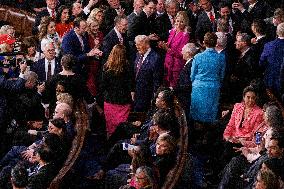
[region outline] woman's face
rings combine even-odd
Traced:
[[[266,171],[271,170],[265,165],[267,164],[263,163],[262,162],[261,171]]]
[[[181,16],[178,16],[175,21],[175,27],[180,30],[184,30],[185,26],[184,19],[183,20]]]
[[[245,93],[244,97],[243,98],[244,102],[246,106],[251,107],[255,105],[256,101],[256,96],[254,92],[248,91],[250,92]]]
[[[48,127],[48,132],[51,133],[58,135],[60,135],[62,131],[62,129],[60,128],[56,128],[58,127],[54,126],[50,121]]]
[[[95,15],[95,19],[100,23],[102,23],[104,17],[103,12],[99,12]]]
[[[168,153],[169,151],[169,144],[165,141],[158,141],[156,144],[156,154],[159,155],[163,155]]]
[[[160,92],[157,97],[156,100],[155,104],[157,108],[161,109],[164,108],[165,104],[164,100],[163,99],[163,92]]]
[[[64,9],[61,14],[61,22],[66,22],[69,18],[69,9]]]
[[[63,85],[57,84],[56,89],[56,95],[57,97],[60,93],[64,93],[65,91],[65,89]]]
[[[55,26],[55,22],[50,22],[49,26],[48,24],[47,33],[50,34],[55,34],[56,31]]]
[[[99,30],[99,23],[95,22],[92,22],[90,25],[90,29],[91,33],[96,34]]]

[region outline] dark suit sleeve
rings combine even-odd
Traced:
[[[73,47],[74,49],[72,42],[73,44],[73,40],[70,38],[73,36],[67,36],[63,38],[62,44],[62,48],[63,54],[73,54],[74,56],[74,51]],[[83,63],[87,61],[88,57],[86,54],[87,53],[82,53],[77,56],[75,55],[77,57],[77,61],[81,63]]]
[[[155,57],[155,61],[153,73],[153,80],[154,92],[156,92],[159,87],[161,83],[161,81],[162,77],[161,79],[162,71],[162,65],[163,65],[161,60],[158,54]]]
[[[0,77],[0,88],[2,91],[6,91],[12,93],[18,93],[24,88],[25,80],[21,78],[19,78],[16,80],[8,80],[3,77]]]

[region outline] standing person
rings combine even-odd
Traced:
[[[223,79],[224,75],[225,67],[225,59],[224,55],[218,53],[214,48],[217,43],[217,38],[216,34],[207,32],[204,37],[204,44],[206,47],[205,51],[195,56],[192,63],[191,74],[192,87],[191,100],[191,105],[190,110],[192,119],[196,121],[211,123],[216,121],[218,109],[218,104],[219,100],[221,83]]]
[[[53,44],[55,48],[56,56],[57,58],[60,54],[60,47],[61,43],[60,42],[58,33],[56,31],[55,22],[52,18],[48,17],[43,17],[40,26],[39,31],[40,49],[42,53],[44,50],[44,46],[49,43],[53,43]]]
[[[142,35],[138,35],[135,39],[136,46],[138,53],[135,62],[135,71],[136,85],[134,105],[134,111],[139,112],[146,112],[149,110],[151,103],[151,99],[153,98],[154,94],[160,85],[161,81],[161,70],[162,64],[159,56],[155,51],[150,48],[150,40],[148,36]]]
[[[70,8],[64,5],[63,5],[59,7],[56,17],[56,30],[61,40],[65,34],[73,28],[73,24],[74,23],[70,22]]]
[[[165,81],[167,86],[174,87],[177,85],[177,81],[179,77],[180,72],[184,66],[185,65],[185,61],[182,56],[182,50],[183,46],[189,42],[188,23],[189,21],[186,12],[182,11],[177,13],[177,15],[175,19],[175,26],[170,32],[170,33],[167,44],[163,42],[160,42],[159,45],[162,48],[167,51],[165,60],[164,64],[165,70]]]
[[[86,65],[87,69],[88,76],[87,79],[87,85],[88,89],[93,96],[96,96],[97,92],[98,85],[99,81],[98,82],[99,77],[99,73],[101,65],[99,61],[97,60],[92,60]],[[94,18],[89,19],[89,17],[87,21],[88,27],[87,31],[88,33],[88,40],[90,48],[97,48],[97,49],[101,46],[103,39],[103,34],[100,30],[100,26],[99,21],[98,21]]]
[[[134,100],[134,74],[128,61],[126,57],[126,49],[123,45],[119,44],[114,46],[106,63],[104,68],[102,81],[104,93],[104,110],[106,122],[107,136],[109,137],[115,130],[117,125],[122,122],[126,121],[130,112],[132,100]]]

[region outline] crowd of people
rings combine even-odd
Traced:
[[[88,127],[83,147],[76,161],[61,184],[62,188],[102,188],[113,189],[120,188],[155,189],[162,188],[178,161],[184,127],[188,129],[188,159],[179,180],[176,184],[176,188],[261,189],[284,189],[284,141],[283,118],[284,88],[284,2],[279,0],[135,0],[103,0],[44,0],[34,1],[16,0],[10,1],[0,0],[0,4],[12,6],[35,14],[35,22],[29,37],[19,36],[12,23],[6,23],[0,27],[0,129],[0,188],[15,188],[40,189],[47,188],[63,166],[65,161],[72,151],[72,145],[79,131],[76,128],[76,105],[83,101],[88,114]],[[186,120],[187,125],[183,125],[181,119]]]

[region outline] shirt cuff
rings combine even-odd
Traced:
[[[84,6],[83,12],[87,15],[92,11],[86,6],[85,8]]]
[[[19,78],[20,78],[24,79],[24,75],[25,74],[21,73],[19,74]]]

